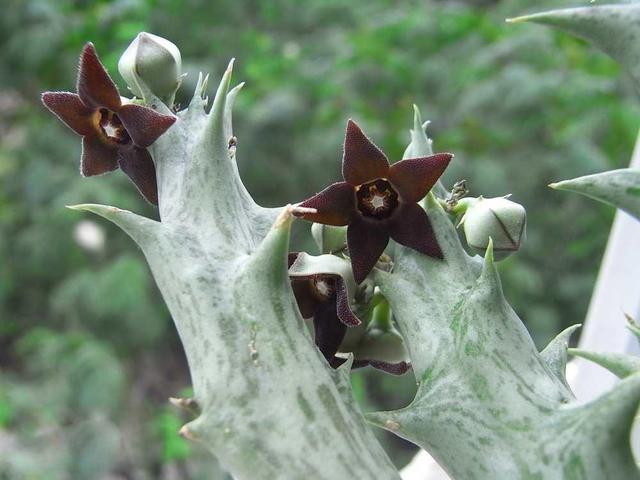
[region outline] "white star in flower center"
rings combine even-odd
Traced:
[[[374,210],[378,210],[384,208],[386,204],[385,200],[385,196],[379,195],[380,194],[375,194],[370,198],[369,202],[371,206]]]
[[[117,138],[119,129],[109,122],[103,127],[105,134],[110,137]]]
[[[322,280],[320,280],[316,282],[316,288],[319,294],[326,297],[329,297],[331,293],[331,289],[326,281]]]

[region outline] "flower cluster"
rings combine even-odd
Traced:
[[[304,264],[311,258],[318,260],[334,258],[328,255],[312,257],[303,253],[294,252],[289,254],[288,260],[291,284],[299,309],[303,318],[312,320],[315,342],[318,348],[331,367],[337,368],[346,361],[345,353],[353,352],[354,356],[353,368],[359,368],[367,365],[399,376],[409,370],[410,364],[405,361],[406,353],[401,336],[392,328],[386,328],[383,322],[369,321],[376,309],[370,304],[363,311],[367,325],[354,313],[350,303],[354,298],[346,283],[355,284],[352,277],[349,281],[350,274],[340,274],[331,268],[322,268],[315,273],[307,273],[309,266]],[[359,304],[373,303],[365,301]]]
[[[426,212],[418,203],[429,191],[447,167],[453,155],[444,153],[400,161],[391,165],[382,151],[368,139],[356,123],[350,120],[347,125],[342,163],[343,181],[332,184],[323,191],[299,204],[298,215],[327,227],[314,231],[321,250],[326,253],[320,261],[333,262],[333,267],[318,271],[294,270],[304,256],[294,253],[289,255],[291,285],[302,316],[312,320],[316,344],[330,365],[335,368],[345,362],[344,352],[354,352],[354,368],[368,365],[395,374],[402,374],[410,368],[402,338],[393,325],[393,316],[388,305],[371,281],[364,282],[384,251],[390,239],[431,257],[442,259],[443,255]],[[121,167],[148,201],[157,205],[158,199],[155,165],[147,149],[175,123],[177,117],[163,114],[122,97],[99,58],[93,45],[88,42],[80,56],[77,92],[46,92],[41,96],[44,105],[82,138],[81,174],[85,176],[101,175]],[[133,86],[152,84],[168,98],[172,99],[180,79],[180,57],[175,46],[149,34],[140,34],[121,60],[120,71]],[[364,322],[353,311],[351,302],[356,304]],[[145,58],[141,58],[141,51],[154,50]],[[160,76],[159,70],[169,72]],[[142,93],[133,87],[134,94]]]
[[[313,319],[316,344],[321,352],[330,363],[337,366],[342,362],[335,356],[346,334],[346,328],[361,325],[361,321],[353,312],[349,304],[346,286],[343,279],[339,275],[327,274],[312,274],[314,275],[296,276],[291,276],[291,284],[299,309],[304,319]],[[289,269],[293,264],[299,255],[296,251],[289,254],[288,261]]]
[[[349,120],[346,131],[342,164],[343,181],[333,184],[314,196],[300,203],[299,216],[317,223],[312,230],[319,247],[323,252],[341,256],[344,231],[327,229],[346,226],[347,249],[355,284],[361,285],[378,261],[391,238],[403,245],[434,258],[442,259],[443,255],[426,212],[418,203],[430,190],[449,164],[454,155],[446,153],[404,160],[390,165],[384,153],[366,136],[355,122]],[[396,375],[404,374],[410,367],[401,335],[393,327],[392,315],[384,299],[385,307],[368,305],[367,323],[348,339],[347,327],[359,327],[362,323],[352,312],[344,282],[340,276],[317,273],[301,275],[292,268],[299,254],[291,254],[289,260],[292,288],[303,318],[312,318],[316,344],[331,366],[337,368],[345,359],[336,353],[351,351],[355,356],[353,368],[369,365]],[[323,229],[315,228],[318,224],[330,226]]]
[[[47,108],[57,116],[70,128],[82,137],[81,173],[85,176],[100,175],[121,168],[130,178],[145,198],[153,204],[157,205],[158,199],[155,166],[147,148],[175,122],[175,116],[161,114],[151,109],[121,98],[119,91],[101,62],[93,45],[89,42],[84,48],[80,57],[77,85],[77,93],[63,92],[46,92],[42,94],[42,101]]]

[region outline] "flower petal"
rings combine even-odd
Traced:
[[[348,358],[335,356],[328,360],[329,364],[333,369],[337,369],[338,368],[347,361]]]
[[[369,360],[369,365],[377,369],[393,375],[399,376],[404,374],[411,369],[411,364],[405,361],[402,361],[398,363],[391,363],[380,361],[373,360]]]
[[[118,151],[116,147],[107,144],[95,136],[91,135],[82,137],[81,174],[85,177],[103,174],[114,170],[118,168]]]
[[[355,369],[363,368],[369,366],[370,364],[369,360],[354,360],[352,364],[352,370]]]
[[[383,178],[387,177],[389,169],[389,163],[384,153],[365,135],[357,124],[349,119],[347,126],[344,144],[344,151],[342,167],[342,173],[345,181],[354,186],[362,184],[378,178]]]
[[[400,204],[391,221],[389,227],[389,233],[392,239],[405,246],[432,257],[442,259],[443,255],[432,227],[426,212],[416,203]]]
[[[314,317],[315,342],[321,352],[327,360],[331,360],[337,351],[346,333],[346,326],[337,318],[335,306],[334,302],[328,302],[321,305],[318,309]]]
[[[132,181],[146,200],[154,205],[158,205],[158,198],[156,172],[152,157],[146,149],[135,147],[120,148],[119,163],[120,167]]]
[[[360,325],[363,322],[352,312],[348,299],[348,294],[344,280],[340,276],[335,276],[336,300],[336,310],[338,319],[347,326],[352,327]]]
[[[92,110],[84,105],[77,94],[66,92],[44,92],[41,97],[42,103],[63,122],[76,133],[83,136],[90,135],[97,130],[91,120]]]
[[[80,57],[79,70],[77,85],[77,91],[83,103],[90,107],[105,107],[110,110],[115,111],[120,107],[121,103],[119,91],[104,67],[100,61],[94,46],[90,41],[84,47]]]
[[[308,319],[313,317],[321,302],[319,302],[311,290],[310,279],[307,277],[300,277],[298,278],[291,278],[291,285],[298,307],[303,318]]]
[[[317,213],[306,213],[301,215],[304,219],[315,222],[330,225],[339,226],[343,226],[349,223],[355,212],[355,192],[354,187],[345,182],[338,182],[329,186],[319,193],[312,197],[302,202],[299,206],[307,208],[313,208],[317,210]]]
[[[357,219],[349,225],[347,232],[347,243],[353,272],[356,283],[361,283],[371,271],[386,247],[389,239],[389,235],[385,229],[375,226],[365,220]]]
[[[389,173],[389,180],[397,190],[402,200],[408,203],[416,202],[423,199],[443,173],[454,155],[447,153],[441,153],[425,157],[403,160],[391,166]]]
[[[176,120],[176,117],[162,114],[143,106],[132,104],[125,104],[120,107],[117,112],[118,116],[131,138],[134,144],[140,147],[147,147],[154,143]]]

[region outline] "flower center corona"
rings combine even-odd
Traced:
[[[113,112],[105,108],[101,108],[98,113],[99,115],[99,126],[102,133],[106,136],[108,140],[120,144],[126,144],[131,143],[131,138],[117,115]]]
[[[324,301],[328,300],[335,292],[335,280],[329,276],[319,275],[314,275],[311,279],[312,289],[313,293],[319,300]]]
[[[393,212],[398,205],[398,195],[389,182],[385,178],[380,178],[373,181],[358,186],[356,190],[357,204],[357,208],[363,216],[380,220],[388,218]]]

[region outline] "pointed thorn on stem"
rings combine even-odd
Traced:
[[[400,430],[400,425],[397,421],[389,419],[385,421],[384,427],[389,430],[394,432]]]
[[[235,58],[231,58],[227,67],[226,72],[232,72],[235,61]]]
[[[197,441],[198,439],[194,434],[187,426],[188,425],[184,425],[178,432],[180,436],[186,439],[193,441]]]
[[[186,410],[194,414],[198,414],[200,409],[198,403],[192,398],[185,398],[169,397],[169,402],[174,406],[178,408]]]
[[[637,327],[638,325],[635,319],[629,314],[625,312],[623,312],[623,316],[624,315],[626,320],[630,325],[635,326]]]
[[[306,214],[313,213],[317,213],[317,210],[313,208],[301,207],[298,204],[296,205],[287,204],[277,218],[274,224],[274,228],[278,228],[284,225],[293,221],[294,217],[301,217]]]
[[[317,213],[317,209],[314,208],[302,207],[298,205],[292,205],[294,206],[288,205],[291,209],[291,213],[295,216],[302,216],[306,214],[313,214]]]

